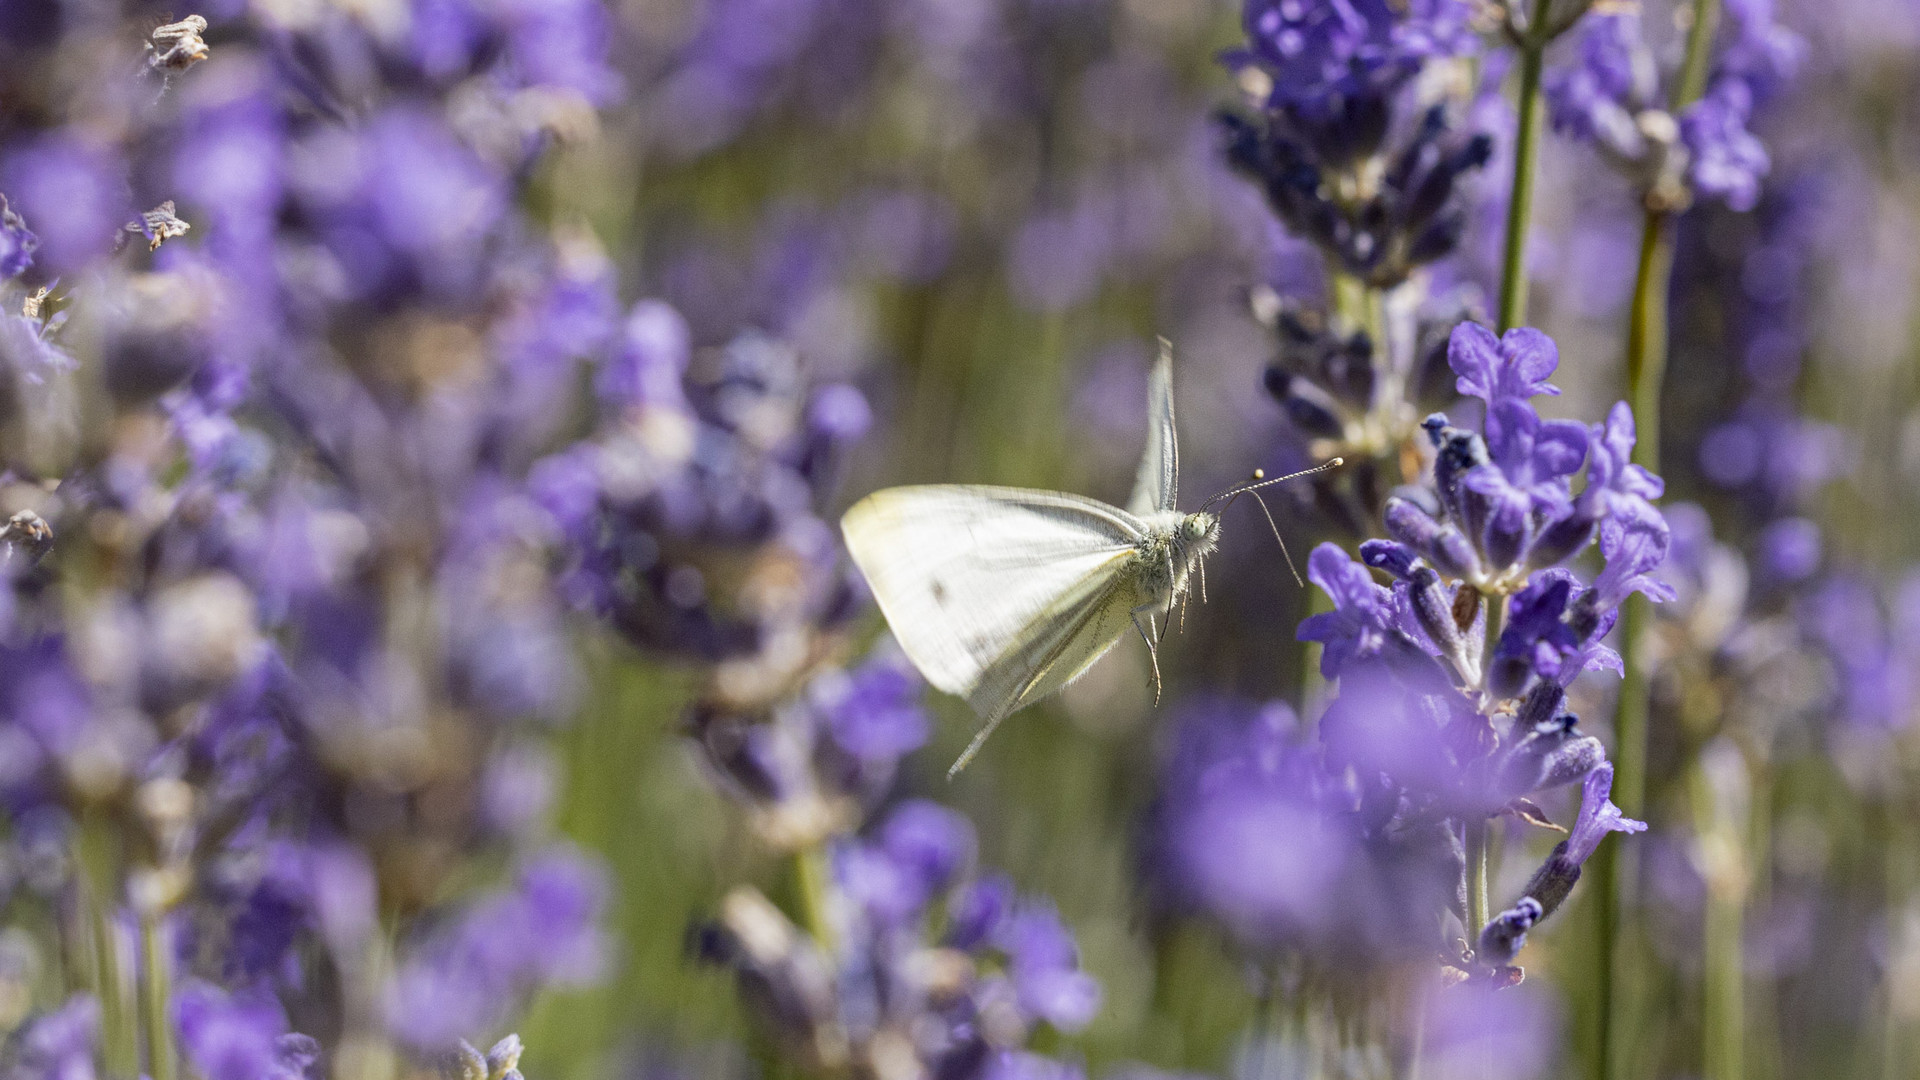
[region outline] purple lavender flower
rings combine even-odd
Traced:
[[[1429,108],[1414,124],[1394,124],[1398,90],[1432,60],[1459,55],[1473,48],[1469,5],[1455,0],[1424,0],[1407,6],[1367,0],[1305,5],[1292,0],[1248,0],[1242,11],[1248,47],[1223,53],[1222,60],[1245,78],[1256,111],[1250,118],[1229,112],[1220,115],[1229,165],[1259,185],[1272,210],[1291,231],[1321,247],[1347,271],[1380,289],[1402,283],[1415,267],[1444,256],[1456,246],[1466,222],[1454,199],[1463,177],[1487,163],[1492,146],[1485,137],[1452,131],[1444,107]],[[1334,178],[1366,173],[1377,167],[1380,180],[1361,195],[1348,194]]]
[[[1146,864],[1163,904],[1173,912],[1201,915],[1223,926],[1243,945],[1260,951],[1288,948],[1326,954],[1344,965],[1429,954],[1438,944],[1436,914],[1446,909],[1459,872],[1459,850],[1446,831],[1405,816],[1368,777],[1356,786],[1322,768],[1319,753],[1299,740],[1297,720],[1285,705],[1258,706],[1226,700],[1205,700],[1183,706],[1161,774],[1161,791],[1152,819]]]
[[[1323,644],[1320,667],[1323,676],[1331,678],[1358,659],[1372,657],[1384,646],[1388,629],[1388,590],[1376,583],[1367,569],[1332,543],[1322,543],[1309,555],[1309,579],[1333,601],[1333,610],[1311,616],[1300,625],[1299,639]]]
[[[1752,109],[1752,92],[1744,81],[1729,79],[1716,82],[1706,95],[1689,107],[1680,117],[1682,136],[1690,152],[1689,180],[1698,193],[1723,200],[1735,211],[1751,211],[1759,200],[1759,183],[1771,166],[1764,145],[1747,128]]]
[[[1099,1006],[1100,986],[1079,967],[1077,946],[1051,905],[1039,900],[1016,902],[1004,878],[963,879],[975,845],[971,826],[953,812],[918,802],[904,804],[878,828],[874,842],[849,838],[834,845],[828,902],[837,915],[832,943],[812,940],[751,888],[738,888],[724,900],[717,922],[701,935],[702,954],[735,970],[761,1024],[797,1059],[829,1065],[899,1065],[904,1056],[937,1075],[979,1080],[1004,1053],[1016,1050],[1031,1027],[1043,1022],[1069,1032],[1081,1029]],[[949,926],[944,940],[929,939],[930,922],[943,908]],[[1004,968],[1006,975],[987,974],[988,965]]]
[[[0,168],[0,189],[9,192],[16,212],[32,222],[40,244],[36,259],[51,275],[77,272],[94,259],[111,252],[124,223],[135,215],[130,194],[126,188],[125,167],[111,148],[63,131],[10,150]]]
[[[1017,908],[999,925],[997,942],[1009,959],[1012,980],[1023,1011],[1063,1031],[1072,1032],[1084,1028],[1098,1012],[1102,995],[1098,982],[1080,968],[1078,950],[1071,933],[1050,903],[1038,900]]]
[[[848,674],[826,674],[812,686],[812,697],[836,743],[859,760],[875,763],[897,760],[926,743],[932,724],[920,702],[924,682],[898,652],[883,652]]]
[[[1747,128],[1756,101],[1774,92],[1798,67],[1803,49],[1798,37],[1773,22],[1771,0],[1748,0],[1727,6],[1729,39],[1721,42],[1705,95],[1674,116],[1665,110],[1660,91],[1661,74],[1636,12],[1601,12],[1586,18],[1575,63],[1547,75],[1544,87],[1555,130],[1594,145],[1636,180],[1648,205],[1656,209],[1684,208],[1690,196],[1718,197],[1735,210],[1751,210],[1758,199],[1758,184],[1769,168],[1767,152]]]
[[[1476,323],[1464,322],[1455,329],[1448,344],[1448,362],[1456,374],[1459,393],[1480,398],[1491,412],[1496,403],[1507,400],[1526,401],[1537,395],[1557,396],[1561,391],[1548,381],[1560,363],[1556,344],[1542,332],[1531,328],[1516,328],[1496,339],[1490,331]]]
[[[392,984],[386,1004],[388,1023],[402,1043],[422,1051],[450,1050],[466,1035],[496,1026],[520,998],[546,986],[575,986],[591,983],[603,973],[605,943],[596,924],[605,901],[606,886],[597,867],[572,853],[554,850],[523,865],[514,886],[481,901],[425,943],[414,957],[404,962]]]
[[[1256,64],[1271,76],[1273,101],[1324,107],[1328,99],[1386,92],[1412,75],[1425,60],[1467,52],[1475,42],[1469,27],[1470,7],[1455,0],[1425,0],[1401,8],[1379,0],[1349,0],[1328,4],[1305,4],[1284,0],[1248,0],[1241,15],[1249,49],[1230,55],[1232,62]]]
[[[1714,79],[1737,79],[1748,87],[1757,101],[1765,101],[1796,75],[1805,60],[1808,49],[1806,40],[1775,20],[1774,0],[1723,0],[1726,40],[1715,60]]]
[[[1637,122],[1638,115],[1653,105],[1659,90],[1659,76],[1652,53],[1644,43],[1637,10],[1595,12],[1583,19],[1573,64],[1548,71],[1543,86],[1550,118],[1555,130],[1581,141],[1592,142],[1625,159],[1636,159],[1645,153],[1645,136]]]
[[[18,277],[32,265],[33,255],[39,245],[39,238],[27,228],[23,219],[9,206],[4,195],[0,195],[0,281]]]
[[[1514,906],[1494,917],[1480,933],[1477,948],[1479,958],[1490,964],[1507,965],[1524,946],[1527,931],[1543,917],[1543,910],[1539,902],[1530,897],[1523,897]]]
[[[95,1061],[100,1028],[100,1008],[97,999],[87,994],[75,994],[57,1010],[34,1018],[24,1026],[17,1037],[19,1048],[15,1071],[9,1074],[23,1080],[93,1080],[100,1075],[96,1070]]]
[[[1609,832],[1636,833],[1646,831],[1646,823],[1627,818],[1609,798],[1614,774],[1613,765],[1603,762],[1589,772],[1583,784],[1581,806],[1567,840],[1561,842],[1524,888],[1524,895],[1533,899],[1540,905],[1542,919],[1556,910],[1579,879],[1582,867]]]
[[[1646,823],[1626,818],[1609,797],[1613,778],[1613,766],[1604,763],[1589,773],[1583,784],[1581,806],[1574,825],[1566,842],[1566,856],[1575,866],[1582,865],[1596,851],[1601,840],[1610,832],[1636,833],[1646,831]]]
[[[175,1022],[183,1055],[206,1080],[307,1080],[309,1067],[318,1059],[317,1046],[310,1037],[288,1032],[286,1019],[278,1002],[267,996],[229,995],[212,986],[196,983],[180,988],[174,1003]]]
[[[1597,620],[1633,590],[1661,594],[1664,588],[1650,576],[1667,550],[1666,526],[1651,501],[1664,490],[1658,478],[1630,463],[1634,435],[1631,412],[1622,402],[1592,431],[1575,422],[1542,420],[1527,399],[1552,387],[1546,380],[1558,362],[1550,342],[1530,331],[1514,330],[1498,343],[1484,329],[1465,323],[1455,330],[1448,354],[1464,392],[1487,401],[1486,435],[1456,428],[1437,414],[1426,425],[1438,452],[1434,467],[1435,492],[1431,496],[1412,492],[1389,499],[1385,516],[1389,534],[1406,550],[1396,553],[1377,546],[1369,559],[1382,567],[1409,566],[1416,555],[1437,569],[1481,588],[1513,592],[1531,570],[1561,564],[1584,549],[1598,532],[1608,567],[1596,581],[1596,594],[1583,600],[1587,621]],[[1585,489],[1575,498],[1569,480],[1590,457]],[[1576,636],[1583,641],[1592,634],[1592,625],[1583,625]]]

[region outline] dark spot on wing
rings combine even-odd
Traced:
[[[943,583],[938,580],[934,580],[931,585],[931,592],[936,603],[943,608],[946,604],[948,594],[947,590]]]

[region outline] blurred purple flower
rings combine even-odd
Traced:
[[[595,388],[602,398],[614,404],[685,408],[685,395],[682,382],[691,358],[691,334],[684,318],[671,306],[659,300],[642,300],[631,309],[623,326],[621,345],[602,362]]]
[[[1322,108],[1329,98],[1387,92],[1416,72],[1425,60],[1466,52],[1474,46],[1470,5],[1454,0],[1420,0],[1402,7],[1379,0],[1341,0],[1322,4],[1300,3],[1295,0],[1247,0],[1241,17],[1249,49],[1234,56],[1237,62],[1256,63],[1273,78],[1273,102]]]
[[[1573,63],[1548,70],[1542,85],[1553,129],[1579,141],[1594,143],[1626,159],[1640,156],[1645,141],[1635,117],[1653,104],[1659,91],[1659,76],[1652,53],[1643,42],[1639,12],[1631,10],[1594,12],[1582,19]]]
[[[855,757],[869,761],[896,760],[925,744],[932,723],[920,703],[925,684],[902,656],[882,652],[849,673],[831,673],[816,680],[811,693],[835,742]]]
[[[32,1019],[15,1035],[19,1053],[9,1080],[94,1080],[101,1075],[94,1065],[100,1031],[100,1009],[98,1001],[89,994],[74,994],[57,1010]]]
[[[1759,199],[1759,184],[1770,168],[1770,160],[1763,144],[1747,128],[1753,105],[1752,92],[1743,81],[1730,79],[1717,81],[1705,96],[1687,108],[1680,118],[1682,136],[1690,152],[1689,181],[1699,194],[1720,199],[1736,211],[1752,211]]]
[[[1768,577],[1781,584],[1793,584],[1807,580],[1819,569],[1823,553],[1823,540],[1820,528],[1815,522],[1803,517],[1789,517],[1776,520],[1763,528],[1756,541],[1756,562]]]
[[[0,281],[18,277],[31,266],[34,252],[39,248],[39,238],[27,228],[23,219],[9,205],[4,195],[0,195]]]
[[[123,165],[111,148],[87,141],[78,134],[64,133],[46,135],[8,150],[0,164],[0,189],[10,193],[15,211],[32,223],[41,244],[36,259],[51,276],[78,273],[91,261],[112,251],[123,224],[132,219],[135,212]]]
[[[606,885],[597,866],[570,852],[554,850],[526,861],[512,887],[482,899],[423,944],[417,954],[403,962],[391,985],[386,1004],[389,1027],[405,1045],[423,1051],[449,1050],[467,1035],[496,1026],[527,994],[551,986],[580,986],[596,981],[605,971],[605,942],[596,924],[605,901]]]
[[[190,983],[176,991],[174,1014],[182,1054],[206,1080],[307,1080],[309,1067],[319,1058],[317,1044],[305,1035],[290,1034],[280,1005],[269,996],[229,995],[205,983]]]
[[[1173,912],[1204,915],[1225,927],[1243,946],[1262,951],[1283,947],[1326,953],[1347,965],[1430,952],[1438,943],[1430,915],[1445,908],[1459,869],[1457,846],[1445,830],[1398,819],[1395,806],[1362,796],[1363,814],[1352,813],[1355,792],[1321,767],[1320,753],[1300,740],[1297,720],[1284,704],[1263,706],[1218,699],[1191,702],[1181,708],[1164,764],[1146,852],[1150,880]],[[1362,780],[1360,792],[1373,791],[1371,782]]]
[[[996,937],[1000,947],[1007,955],[1019,1003],[1027,1013],[1065,1032],[1075,1032],[1085,1027],[1098,1012],[1102,998],[1098,981],[1080,969],[1078,949],[1071,934],[1050,902],[1031,901],[1017,907],[999,926]]]
[[[1471,983],[1428,992],[1421,1075],[1441,1080],[1524,1080],[1552,1074],[1559,1037],[1559,1015],[1552,1001],[1531,979],[1521,986],[1495,992]]]

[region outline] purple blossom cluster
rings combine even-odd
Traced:
[[[60,980],[80,993],[23,1030],[23,1075],[193,1075],[234,1080],[391,1070],[396,1055],[423,1062],[514,1021],[533,993],[597,978],[604,891],[596,861],[553,837],[554,766],[542,738],[572,712],[580,681],[549,561],[564,535],[527,486],[532,462],[567,433],[556,425],[584,360],[601,351],[617,319],[611,269],[590,244],[547,231],[515,204],[528,172],[615,90],[600,6],[434,5],[396,29],[329,6],[288,24],[261,8],[140,29],[143,16],[96,5],[8,61],[107,73],[84,98],[63,99],[54,80],[4,131],[0,503],[11,516],[0,615],[0,733],[10,763],[0,781],[13,861],[37,849],[69,853],[27,884],[84,965]],[[454,881],[485,881],[501,865],[520,867],[507,884],[449,904]]]
[[[1470,53],[1478,43],[1470,25],[1471,5],[1454,0],[1424,0],[1403,6],[1376,0],[1320,5],[1280,0],[1250,0],[1241,11],[1247,46],[1227,54],[1230,66],[1256,66],[1271,78],[1270,104],[1296,105],[1328,117],[1352,102],[1386,96],[1416,75],[1427,60]]]
[[[1656,46],[1648,41],[1638,9],[1598,11],[1583,20],[1571,63],[1548,72],[1544,88],[1553,124],[1559,132],[1590,145],[1637,182],[1650,206],[1684,206],[1691,197],[1713,198],[1741,211],[1752,209],[1771,162],[1764,146],[1750,129],[1754,108],[1795,75],[1805,49],[1802,39],[1775,21],[1772,0],[1742,0],[1725,4],[1713,66],[1698,100],[1669,104],[1677,73],[1663,73]]]
[[[1479,974],[1505,971],[1530,926],[1558,907],[1606,832],[1643,830],[1608,801],[1612,771],[1599,740],[1579,732],[1566,689],[1582,671],[1621,668],[1620,657],[1602,642],[1631,592],[1671,600],[1674,590],[1653,576],[1672,544],[1669,526],[1652,501],[1662,493],[1661,480],[1630,462],[1634,439],[1632,412],[1623,402],[1599,425],[1543,419],[1530,399],[1559,392],[1549,381],[1560,359],[1554,343],[1536,330],[1517,329],[1499,338],[1474,323],[1454,329],[1446,355],[1461,394],[1485,403],[1483,430],[1458,429],[1438,414],[1426,423],[1435,447],[1430,486],[1400,488],[1386,503],[1389,537],[1361,544],[1364,565],[1333,544],[1321,544],[1309,559],[1309,575],[1333,606],[1301,623],[1299,637],[1321,645],[1320,673],[1338,687],[1318,721],[1318,745],[1293,743],[1291,717],[1270,714],[1249,722],[1197,723],[1166,775],[1171,796],[1163,827],[1178,901],[1210,912],[1244,938],[1342,955],[1442,953],[1446,912],[1472,947],[1457,963]],[[1497,814],[1537,818],[1532,793],[1583,781],[1582,808],[1569,836],[1535,875],[1520,904],[1483,927],[1469,924],[1463,868],[1469,834]],[[1588,584],[1565,565],[1597,540],[1604,565]],[[1284,852],[1264,846],[1263,836],[1295,837]],[[1392,586],[1379,585],[1369,567],[1391,576]],[[1585,484],[1576,494],[1571,481],[1585,466]]]
[[[1496,139],[1476,118],[1465,59],[1480,47],[1472,6],[1445,1],[1426,5],[1249,3],[1242,10],[1248,46],[1222,55],[1247,94],[1250,111],[1219,114],[1227,163],[1256,186],[1284,230],[1320,251],[1332,304],[1263,286],[1253,292],[1253,313],[1272,333],[1276,344],[1265,382],[1309,459],[1344,458],[1352,467],[1312,482],[1313,507],[1336,527],[1356,537],[1378,532],[1384,492],[1411,479],[1406,465],[1417,456],[1420,416],[1452,399],[1444,364],[1445,336],[1454,324],[1477,314],[1479,289],[1443,267],[1459,248],[1474,216],[1470,207],[1476,175],[1491,161]]]
[[[863,1075],[911,1074],[987,1078],[1065,1068],[1019,1050],[1038,1026],[1073,1033],[1087,1026],[1100,1006],[1101,988],[1081,967],[1074,938],[1049,902],[1019,898],[1005,877],[974,872],[976,836],[964,817],[931,803],[910,800],[896,806],[866,837],[841,837],[828,848],[830,883],[820,924],[804,932],[755,890],[741,886],[728,895],[700,945],[705,956],[734,970],[763,1027],[800,1062],[821,1069],[851,1069]]]

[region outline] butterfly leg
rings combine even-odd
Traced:
[[[1130,613],[1133,623],[1149,651],[1153,685],[1155,693],[1155,705],[1159,705],[1162,687],[1160,670],[1158,664],[1156,638],[1149,635],[1147,628],[1141,624],[1140,617],[1143,612],[1147,614],[1149,624],[1153,622],[1152,604],[1133,609]]]
[[[1167,559],[1167,566],[1169,589],[1166,612],[1167,626],[1171,628],[1173,621],[1173,606],[1179,591],[1173,584],[1176,580],[1174,561],[1170,550]]]

